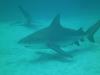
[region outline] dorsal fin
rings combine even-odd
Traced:
[[[57,28],[61,28],[62,27],[60,23],[60,14],[59,14],[55,16],[50,26],[50,27]]]
[[[79,32],[84,33],[83,28],[79,28],[78,31]]]

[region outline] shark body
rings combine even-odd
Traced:
[[[95,42],[94,38],[93,37],[94,33],[100,28],[100,21],[99,21],[94,25],[89,28],[85,33],[82,29],[83,28],[81,28],[77,30],[72,29],[68,28],[63,28],[65,27],[61,26],[60,19],[60,15],[57,15],[53,20],[51,24],[49,24],[51,25],[47,27],[31,34],[25,37],[18,42],[18,43],[23,44],[27,46],[27,45],[32,46],[34,46],[34,48],[41,48],[39,49],[44,48],[49,48],[59,53],[60,54],[65,55],[65,51],[61,48],[65,46],[73,43],[77,45],[81,45],[79,43],[80,40],[83,41],[83,39],[87,37],[87,39],[91,42]]]

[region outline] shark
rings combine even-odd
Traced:
[[[26,21],[23,25],[29,28],[32,27],[33,27],[32,22],[32,18],[28,12],[20,5],[18,7],[20,11],[21,11],[23,15],[26,20]]]
[[[32,16],[20,5],[19,4],[18,8],[23,15],[23,16],[25,20],[25,22],[20,24],[21,23],[17,21],[14,23],[10,25],[16,25],[17,23],[18,26],[22,26],[27,28],[30,29],[36,29],[40,26],[42,25],[38,25],[35,23],[33,23],[32,18]]]
[[[80,41],[84,41],[85,38],[87,38],[90,42],[95,43],[94,36],[94,35],[100,27],[100,20],[98,21],[93,25],[88,28],[87,31],[83,31],[83,29],[82,28],[76,29],[75,29],[64,27],[61,25],[60,16],[60,14],[56,15],[49,26],[39,30],[30,34],[23,38],[18,41],[18,44],[22,44],[27,47],[28,46],[32,46],[36,49],[48,48],[52,50],[53,50],[59,54],[64,55],[64,56],[68,55],[64,49],[63,51],[63,47],[64,47],[70,44],[74,44],[73,43],[79,46],[80,45]]]

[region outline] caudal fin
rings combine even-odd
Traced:
[[[100,20],[95,23],[97,24],[95,24],[89,28],[86,32],[88,40],[91,42],[95,42],[94,37],[94,35],[100,27]]]

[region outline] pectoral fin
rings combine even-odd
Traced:
[[[59,45],[47,43],[49,44],[47,44],[48,48],[49,48],[53,50],[61,55],[67,56],[71,56],[63,50],[61,49]]]

